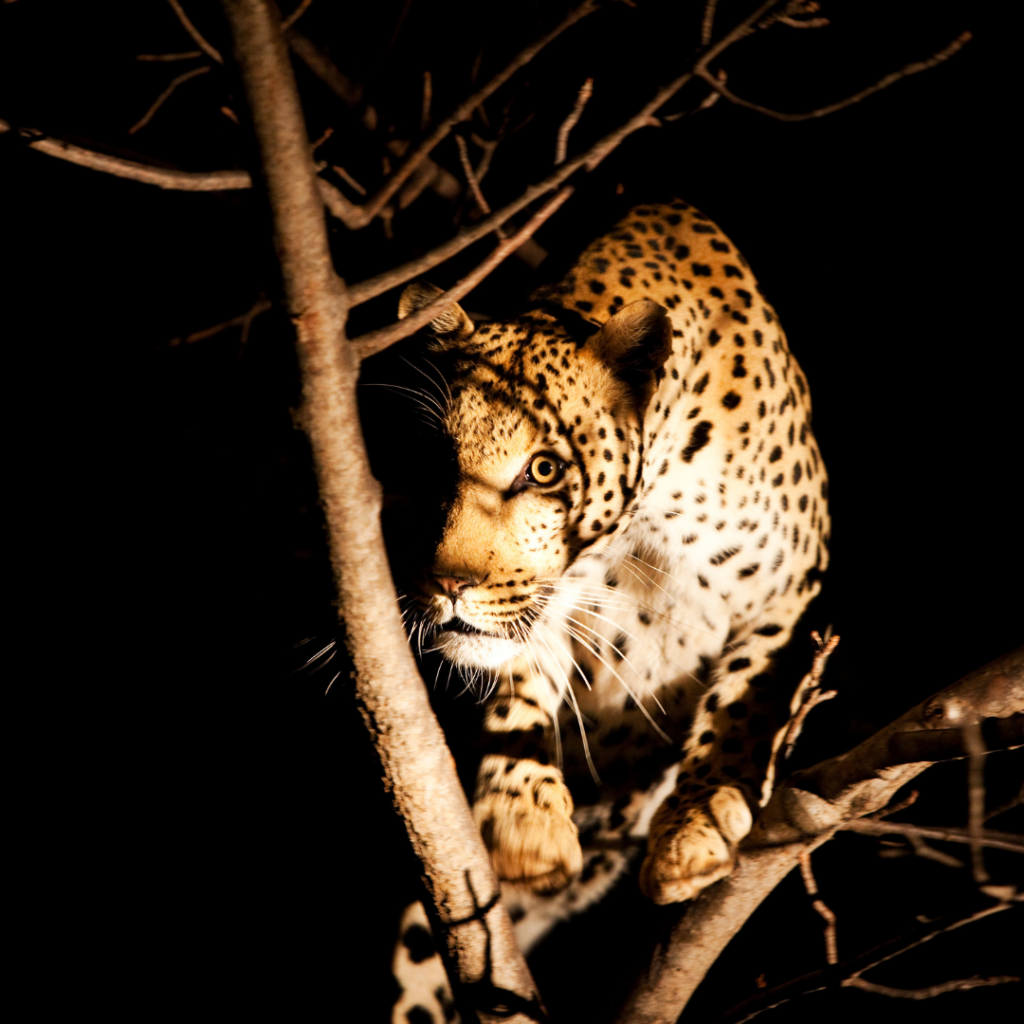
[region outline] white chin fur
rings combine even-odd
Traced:
[[[442,631],[435,638],[433,649],[438,651],[448,660],[461,667],[497,669],[519,655],[522,646],[515,640],[487,636],[471,635],[450,631]]]

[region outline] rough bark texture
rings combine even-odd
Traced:
[[[900,764],[898,753],[906,738],[1024,713],[1024,648],[1020,648],[977,670],[918,705],[849,752],[791,776],[776,791],[749,836],[743,842],[736,870],[683,909],[668,938],[653,949],[650,967],[619,1015],[620,1024],[673,1024],[716,959],[768,894],[797,865],[800,854],[826,842],[843,822],[885,808],[897,791],[943,755],[942,747],[929,759]]]
[[[345,336],[346,294],[330,260],[323,210],[298,97],[275,9],[265,0],[224,0],[223,6],[233,33],[234,53],[255,129],[288,305],[295,328],[303,385],[303,422],[313,450],[346,640],[354,667],[354,685],[384,769],[385,781],[405,822],[433,899],[459,1001],[477,1010],[481,1020],[536,1020],[544,1017],[538,995],[517,946],[488,857],[459,784],[454,765],[404,635],[379,525],[380,489],[368,466],[355,399],[359,363]]]

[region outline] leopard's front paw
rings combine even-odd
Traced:
[[[740,789],[722,786],[715,789],[710,797],[702,797],[698,803],[685,803],[676,795],[668,798],[653,816],[648,837],[648,852],[641,869],[640,889],[658,905],[690,900],[702,889],[731,873],[735,863],[735,844],[749,832],[753,822],[752,814]]]
[[[525,885],[538,894],[554,893],[565,887],[582,866],[582,857],[577,828],[571,818],[573,807],[572,799],[558,772],[534,762],[520,762],[512,772],[503,772],[496,784],[492,784],[474,803],[474,817],[489,850],[498,879]]]

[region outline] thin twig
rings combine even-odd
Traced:
[[[889,817],[906,809],[915,804],[919,797],[919,790],[913,790],[906,798],[898,802],[890,804],[879,811],[867,816],[867,820],[880,820]]]
[[[887,88],[902,79],[932,68],[948,59],[961,49],[972,37],[971,32],[964,32],[946,47],[925,60],[908,64],[898,71],[891,73],[857,93],[837,102],[804,113],[789,113],[777,111],[738,97],[721,81],[705,67],[697,67],[694,72],[731,103],[783,122],[797,122],[822,117],[857,103],[877,92]]]
[[[327,126],[318,138],[310,144],[310,150],[311,154],[315,155],[316,151],[333,135],[334,131],[333,127]]]
[[[140,54],[136,56],[136,60],[142,62],[170,62],[187,60],[197,58],[203,55],[201,50],[195,50],[177,53],[155,54]]]
[[[574,106],[560,127],[557,136],[554,165],[557,166],[565,161],[569,134],[578,121],[585,106],[592,94],[593,88],[593,78],[588,77],[579,90]]]
[[[433,302],[402,320],[389,326],[353,339],[359,358],[364,359],[409,336],[428,324],[447,306],[459,300],[470,291],[509,255],[532,236],[535,231],[567,200],[574,190],[572,186],[565,186],[545,203],[521,229],[497,246],[488,257],[469,274]]]
[[[715,1024],[743,1024],[767,1010],[781,1005],[796,997],[821,991],[833,986],[840,986],[885,962],[901,955],[937,937],[1011,908],[1009,903],[1000,903],[962,917],[949,916],[938,921],[920,923],[908,932],[893,938],[851,959],[807,974],[777,986],[757,992],[724,1014]]]
[[[210,65],[205,65],[184,73],[174,78],[153,103],[141,119],[128,129],[128,134],[134,134],[146,125],[169,97],[173,94],[176,89],[185,82],[200,75],[204,74],[211,70]]]
[[[308,9],[313,0],[302,0],[292,13],[281,21],[281,31],[284,32],[291,28],[295,23]]]
[[[842,987],[853,987],[872,993],[889,997],[918,1000],[926,999],[954,991],[967,991],[975,988],[1017,982],[1021,980],[1018,976],[997,976],[985,978],[976,975],[970,978],[949,981],[921,988],[913,989],[895,988],[871,982],[859,977],[845,979],[840,983]]]
[[[476,108],[563,32],[597,9],[594,0],[584,0],[579,5],[568,13],[553,29],[521,51],[507,65],[438,124],[434,131],[408,155],[402,164],[389,178],[378,191],[362,208],[362,219],[367,225],[409,177],[420,163],[452,130],[456,125],[468,119]]]
[[[812,18],[805,20],[799,20],[783,14],[777,14],[774,18],[775,21],[793,28],[802,29],[813,29],[826,27],[830,24],[830,20],[824,17]]]
[[[975,834],[968,828],[923,826],[901,822],[885,822],[873,821],[867,818],[856,818],[838,825],[839,829],[879,836],[894,834],[913,835],[936,840],[969,844],[976,844],[978,848],[987,847],[1006,850],[1024,854],[1024,838],[1015,834],[987,829],[979,829]]]
[[[984,864],[983,847],[981,841],[983,830],[985,807],[985,749],[982,739],[980,725],[975,721],[967,721],[962,728],[965,746],[968,752],[968,828],[970,843],[972,873],[976,884],[983,885],[989,882],[990,878]]]
[[[964,863],[957,858],[942,851],[937,850],[916,834],[909,834],[907,837],[911,844],[914,855],[937,862],[951,868],[960,869],[964,868]]]
[[[746,838],[740,843],[737,870],[703,892],[699,898],[680,908],[650,952],[650,962],[618,1015],[619,1024],[673,1024],[720,954],[764,900],[799,862],[799,853],[825,843],[845,821],[880,810],[930,765],[928,761],[892,762],[889,751],[891,737],[915,730],[940,730],[971,716],[1013,716],[1024,712],[1024,646],[971,673],[922,702],[844,754],[794,774],[777,788]],[[816,973],[815,989],[834,983],[850,972],[835,965]],[[1019,898],[1008,887],[999,893],[986,886],[985,896],[1006,901]],[[787,986],[794,995],[803,990],[806,977]],[[775,990],[765,1005],[790,997]],[[728,1016],[748,1016],[749,1004]],[[873,953],[863,966],[882,959]]]
[[[565,162],[539,183],[528,187],[518,198],[470,228],[464,229],[453,238],[411,261],[358,283],[349,286],[349,301],[353,307],[425,273],[488,234],[535,200],[560,186],[580,168],[592,170],[630,134],[650,124],[652,115],[693,78],[693,72],[691,68],[659,90],[637,114],[601,139],[585,152]],[[766,0],[761,5],[700,57],[698,63],[712,60],[735,42],[749,34],[752,25],[780,0]]]
[[[200,172],[191,172],[153,166],[86,149],[31,129],[15,128],[0,118],[0,134],[14,129],[24,141],[27,147],[60,159],[101,172],[167,189],[190,191],[224,191],[250,188],[253,184],[249,173],[243,170]]]
[[[428,70],[424,70],[423,78],[420,130],[425,132],[430,123],[431,117],[432,93],[432,73]]]
[[[362,87],[352,82],[311,40],[295,29],[286,31],[286,40],[293,53],[300,58],[310,71],[314,74],[350,109],[358,106],[362,98]]]
[[[200,49],[218,64],[224,64],[224,59],[220,52],[207,41],[193,24],[185,13],[178,0],[167,0],[174,11],[183,27]]]
[[[480,186],[470,162],[466,143],[462,135],[455,135],[459,152],[460,160],[468,184],[478,208],[484,215],[488,215],[492,212],[482,193]],[[507,236],[503,228],[499,227],[494,231],[501,240]]]
[[[815,910],[826,922],[824,930],[827,963],[834,964],[838,961],[837,951],[836,916],[827,905],[820,899],[818,887],[813,872],[810,859],[811,855],[809,850],[803,850],[800,854],[799,861],[801,873],[807,894],[812,898],[812,905]]]
[[[183,344],[191,344],[207,339],[233,327],[239,326],[243,327],[242,342],[244,346],[254,319],[273,308],[273,302],[261,296],[247,311],[237,316],[225,321],[183,337],[172,338],[167,345],[174,347]]]
[[[984,821],[988,821],[1012,810],[1024,803],[1024,785],[1022,785],[1016,796],[1003,804],[985,813]]]
[[[828,660],[840,641],[840,636],[834,635],[823,641],[817,631],[812,631],[811,637],[817,647],[817,652],[813,660],[810,672],[806,674],[798,685],[791,701],[791,719],[787,728],[782,746],[782,757],[784,761],[790,757],[798,739],[808,714],[815,706],[837,696],[837,691],[820,691],[820,681]]]
[[[340,165],[332,164],[331,169],[336,173],[351,187],[359,194],[364,196],[368,193],[366,189]]]
[[[718,0],[707,0],[703,16],[701,30],[701,44],[706,47],[710,44],[713,32],[713,27],[717,4]]]

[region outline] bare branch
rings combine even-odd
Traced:
[[[0,133],[15,130],[29,148],[72,163],[116,176],[168,189],[207,192],[250,188],[253,184],[249,173],[243,170],[200,172],[191,172],[153,166],[93,151],[50,137],[32,129],[15,128],[0,118]]]
[[[432,93],[432,73],[428,70],[423,71],[423,82],[420,130],[425,132],[430,123],[431,117]]]
[[[830,20],[824,17],[812,18],[805,20],[799,20],[783,14],[777,14],[774,20],[780,23],[796,29],[813,29],[825,27],[830,24]]]
[[[187,81],[211,70],[210,65],[205,65],[184,73],[174,78],[153,103],[141,119],[128,129],[128,134],[135,134],[148,123],[164,103],[180,85]]]
[[[557,136],[555,158],[554,162],[557,166],[565,161],[569,134],[578,121],[585,106],[592,94],[593,88],[593,79],[588,77],[579,90],[574,106],[560,127]]]
[[[840,825],[838,829],[858,832],[864,834],[879,836],[897,834],[975,845],[979,848],[984,847],[996,848],[1024,854],[1024,838],[1011,833],[982,829],[973,834],[969,828],[923,826],[907,823],[879,822],[863,818],[851,820]]]
[[[714,19],[718,0],[707,0],[703,16],[701,30],[701,44],[706,47],[710,44],[713,32]]]
[[[236,326],[242,326],[242,334],[241,345],[245,344],[252,323],[254,319],[273,308],[273,302],[261,296],[246,312],[230,319],[186,336],[174,338],[169,341],[168,345],[174,347],[183,344],[191,344],[207,339]]]
[[[310,71],[314,74],[350,109],[358,106],[362,98],[362,87],[352,82],[314,43],[301,33],[294,29],[286,31],[286,40],[293,53],[300,58]]]
[[[187,52],[158,54],[140,54],[136,56],[136,60],[142,62],[172,62],[193,59],[202,56],[202,50],[196,50]]]
[[[895,988],[874,983],[859,977],[849,978],[841,982],[842,987],[855,987],[865,991],[889,997],[919,1000],[930,998],[953,991],[966,991],[975,988],[1017,982],[1021,980],[1018,976],[997,976],[986,978],[974,976],[970,978],[955,980],[915,989],[907,989]]]
[[[363,220],[367,225],[414,171],[419,164],[452,130],[456,125],[468,119],[474,110],[507,81],[514,73],[527,64],[543,49],[567,29],[597,9],[594,0],[584,0],[577,7],[570,11],[562,21],[538,40],[526,47],[485,85],[474,93],[441,122],[427,138],[409,154],[401,165],[362,209]]]
[[[826,952],[826,959],[829,964],[835,964],[838,960],[835,915],[819,896],[819,892],[811,865],[810,852],[804,849],[799,856],[799,863],[802,877],[807,893],[812,899],[812,905],[815,910],[826,922],[824,932]]]
[[[706,65],[695,68],[695,73],[705,81],[718,93],[731,103],[784,122],[797,122],[822,117],[859,102],[871,95],[892,85],[899,80],[932,68],[948,59],[961,49],[972,37],[971,32],[964,32],[942,50],[925,60],[908,64],[899,71],[891,73],[859,92],[840,101],[803,113],[789,113],[776,111],[736,96],[727,86],[707,69]]]
[[[956,857],[934,848],[918,835],[910,834],[908,838],[912,847],[914,855],[939,863],[954,869],[960,869],[964,868],[964,863]]]
[[[200,49],[218,64],[224,64],[223,57],[218,50],[209,43],[199,32],[187,16],[178,0],[167,0],[174,11],[183,27]]]
[[[468,184],[478,208],[482,214],[488,215],[492,212],[482,193],[478,180],[470,162],[466,143],[464,138],[460,135],[455,135],[461,163]],[[500,240],[507,236],[503,228],[499,227],[494,230]]]
[[[807,974],[778,986],[755,993],[720,1017],[716,1024],[743,1024],[766,1010],[774,1008],[798,996],[817,992],[830,987],[843,987],[866,972],[882,963],[899,956],[939,936],[985,919],[993,914],[1011,909],[1010,903],[1000,903],[963,916],[950,915],[937,921],[920,922],[908,932],[893,938],[849,960]],[[865,987],[854,983],[853,987]]]
[[[281,31],[284,32],[291,28],[295,23],[308,9],[314,0],[302,0],[293,12],[281,21]]]
[[[985,808],[985,786],[984,781],[985,759],[985,746],[982,739],[980,726],[977,721],[967,721],[962,727],[964,744],[968,752],[968,827],[971,857],[972,873],[976,884],[983,885],[991,880],[985,868],[982,839]]]
[[[837,691],[820,691],[820,681],[828,660],[841,640],[837,634],[823,641],[817,631],[812,631],[811,636],[817,647],[817,652],[813,660],[811,670],[799,683],[791,703],[791,720],[787,729],[782,747],[784,760],[790,757],[808,714],[815,706],[837,696]]]
[[[792,775],[777,789],[746,839],[741,842],[737,868],[730,876],[704,890],[699,897],[677,911],[678,915],[667,940],[653,949],[649,968],[618,1017],[623,1024],[672,1024],[722,950],[766,896],[798,864],[802,851],[811,852],[847,822],[886,807],[895,793],[928,767],[929,762],[894,763],[890,753],[891,738],[913,731],[941,730],[968,717],[1009,716],[1024,712],[1024,648],[1020,648],[969,675],[920,704],[846,754]],[[870,822],[871,828],[888,829],[892,823]]]
[[[355,347],[345,343],[346,294],[333,268],[321,198],[296,87],[273,4],[267,0],[224,0],[223,7],[232,32],[234,55],[248,101],[270,205],[286,300],[296,331],[303,392],[303,422],[313,452],[345,638],[353,664],[352,682],[366,723],[382,761],[385,784],[403,818],[416,856],[422,863],[447,961],[453,969],[455,993],[484,1024],[501,1019],[523,1024],[546,1016],[500,900],[498,885],[404,633],[380,529],[381,489],[370,471],[359,422],[356,388],[358,369]]]
[[[361,221],[360,207],[347,198],[340,190],[322,177],[317,177],[317,185],[324,204],[332,215],[350,228],[355,228],[359,226]]]
[[[570,196],[574,190],[571,186],[566,186],[542,206],[522,228],[495,248],[489,256],[469,274],[433,302],[407,317],[389,326],[353,339],[359,358],[364,359],[409,336],[428,324],[448,305],[459,300],[470,291],[510,254],[531,238],[533,234]]]
[[[341,166],[333,163],[330,168],[336,173],[355,191],[359,194],[365,196],[368,191]]]
[[[413,260],[349,287],[350,305],[355,306],[425,273],[485,236],[542,195],[559,187],[574,173],[581,168],[592,170],[630,134],[652,123],[652,115],[693,78],[693,70],[688,70],[658,91],[638,113],[596,143],[587,151],[564,163],[542,181],[527,188],[518,198],[470,228],[461,230],[455,237]],[[699,62],[709,61],[753,30],[751,26],[780,0],[767,0],[699,58]]]
[[[919,790],[913,790],[906,798],[898,802],[891,804],[879,811],[867,816],[868,819],[875,820],[880,820],[902,811],[915,804],[919,797]]]
[[[1024,785],[1023,783],[1016,796],[1012,798],[1008,801],[987,812],[984,820],[988,821],[1010,811],[1024,803]]]

